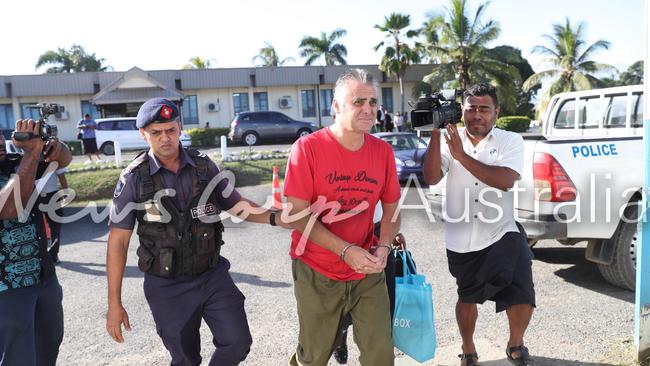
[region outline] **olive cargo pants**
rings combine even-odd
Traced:
[[[325,366],[339,341],[341,323],[345,314],[351,313],[353,321],[354,340],[360,351],[360,363],[364,366],[394,366],[394,357],[391,331],[389,301],[383,272],[376,274],[367,275],[364,279],[346,282],[332,280],[315,271],[299,260],[293,260],[292,267],[299,322],[299,342],[296,352],[288,363],[293,366]]]

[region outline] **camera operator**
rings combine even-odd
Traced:
[[[478,315],[477,304],[490,300],[495,302],[497,312],[506,311],[509,322],[510,334],[506,349],[507,359],[515,365],[530,365],[532,360],[522,339],[532,315],[535,302],[531,265],[532,253],[528,247],[525,235],[519,230],[514,218],[514,193],[508,191],[519,178],[523,167],[524,140],[518,134],[494,128],[499,111],[496,89],[490,84],[477,84],[464,91],[462,109],[465,128],[459,130],[454,123],[446,126],[446,145],[441,147],[440,129],[434,129],[424,160],[424,176],[427,184],[437,184],[447,173],[445,239],[450,273],[455,277],[458,288],[458,300],[456,306],[456,317],[462,339],[461,365],[467,366],[478,365],[478,358],[473,340],[473,335]]]
[[[13,139],[15,146],[24,150],[24,155],[6,155],[4,136],[0,135],[0,201],[2,205],[0,209],[0,236],[0,365],[55,365],[63,335],[62,291],[55,274],[54,266],[47,252],[47,240],[42,216],[35,204],[27,216],[22,213],[34,190],[35,179],[40,176],[45,169],[46,163],[57,162],[60,167],[68,165],[73,157],[65,145],[54,139],[45,141],[40,136],[39,123],[31,120],[17,120],[15,132],[33,133],[32,138],[21,140]]]

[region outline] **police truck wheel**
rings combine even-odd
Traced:
[[[245,145],[256,145],[258,142],[259,138],[255,132],[247,132],[243,135],[242,140]]]
[[[100,149],[103,154],[106,155],[114,155],[115,153],[114,144],[111,142],[105,142],[101,147]]]
[[[628,222],[621,220],[611,239],[605,239],[610,242],[605,245],[615,245],[614,260],[609,264],[597,264],[600,272],[607,282],[620,287],[630,290],[635,290],[637,247],[641,222]],[[624,217],[628,217],[628,221],[637,217],[638,209],[638,205],[631,203],[624,211]]]

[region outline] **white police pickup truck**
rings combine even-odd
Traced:
[[[558,94],[552,98],[544,115],[541,135],[524,134],[525,149],[524,168],[521,178],[514,188],[516,218],[525,228],[531,245],[542,239],[554,239],[568,246],[587,240],[586,259],[596,263],[603,277],[612,284],[634,290],[639,208],[643,183],[643,85],[638,85]],[[434,213],[442,210],[444,181],[430,188],[429,196]]]

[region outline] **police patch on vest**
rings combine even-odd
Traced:
[[[195,207],[191,209],[191,214],[192,218],[197,218],[209,215],[212,215],[216,213],[216,207],[213,203],[208,203],[208,204],[200,206]]]
[[[114,198],[118,198],[121,194],[123,190],[126,185],[126,180],[124,176],[120,176],[114,192]]]

